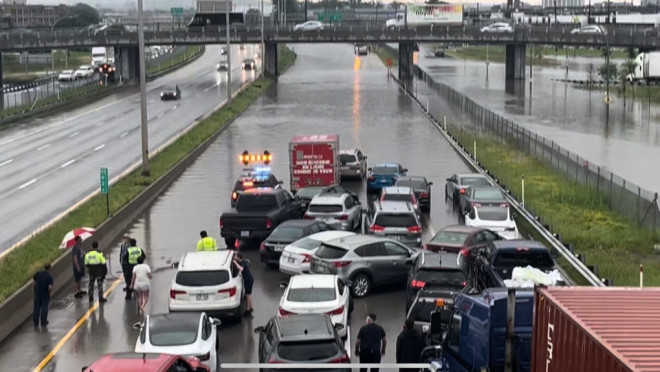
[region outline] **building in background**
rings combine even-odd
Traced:
[[[62,4],[54,6],[40,5],[25,5],[25,0],[4,0],[0,6],[0,18],[5,19],[9,19],[12,28],[23,28],[50,27],[59,19],[65,15],[67,11],[67,6]]]
[[[542,7],[545,8],[553,8],[555,5],[555,1],[556,1],[556,7],[558,8],[577,7],[581,7],[585,6],[585,0],[542,0]]]

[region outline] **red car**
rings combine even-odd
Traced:
[[[128,352],[126,353],[115,353],[105,355],[96,361],[90,366],[82,368],[82,372],[181,372],[211,372],[210,368],[202,363],[196,358],[186,358],[179,356],[163,354],[145,353],[136,353]]]
[[[468,249],[484,247],[493,241],[504,239],[496,233],[487,229],[462,225],[452,225],[444,228],[437,232],[431,240],[424,245],[423,249],[435,252],[442,251],[457,253],[464,249]]]

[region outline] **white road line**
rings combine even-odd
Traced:
[[[18,189],[22,189],[35,183],[36,183],[37,179],[35,178],[19,186]]]
[[[78,135],[80,132],[76,132],[72,134],[68,137],[72,138]]]
[[[129,133],[128,131],[120,135],[120,138],[122,138],[126,137]]]
[[[3,165],[7,165],[13,162],[13,159],[10,159],[5,161],[1,163],[0,162],[0,167],[5,166]]]
[[[105,147],[105,144],[102,144],[97,147],[93,149],[95,150],[93,151],[97,151],[100,150]]]
[[[47,145],[44,145],[38,148],[37,151],[40,151],[49,147],[50,147],[50,144],[45,144]]]
[[[216,85],[212,85],[214,86],[211,86],[207,88],[204,89],[204,92],[206,92],[214,88]]]
[[[61,168],[64,168],[74,163],[75,161],[76,163],[76,159],[73,159],[61,165]]]

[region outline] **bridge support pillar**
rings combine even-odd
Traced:
[[[399,43],[399,47],[398,49],[399,53],[398,58],[398,76],[399,80],[404,81],[408,81],[413,78],[414,70],[413,60],[415,49],[415,43]]]
[[[117,71],[118,71],[123,82],[134,82],[139,83],[139,48],[135,47],[127,47],[123,48],[117,48],[115,58]]]
[[[279,48],[277,43],[265,43],[265,47],[264,54],[263,58],[265,58],[264,62],[265,68],[264,75],[269,78],[277,80],[278,74],[278,66]]]
[[[525,79],[526,47],[525,45],[521,45],[507,44],[505,47],[505,74],[506,80],[514,80]]]

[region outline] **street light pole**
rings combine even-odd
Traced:
[[[227,84],[226,89],[227,99],[227,103],[230,104],[232,99],[231,94],[231,55],[230,32],[230,21],[229,14],[230,10],[229,0],[226,0],[226,32],[227,64]]]
[[[261,73],[264,74],[265,70],[265,48],[264,27],[264,0],[261,0],[261,66]]]
[[[141,122],[142,162],[142,176],[150,176],[149,163],[148,130],[147,104],[146,87],[146,74],[145,51],[144,29],[143,14],[143,0],[138,0],[138,48],[139,68],[140,90]]]

